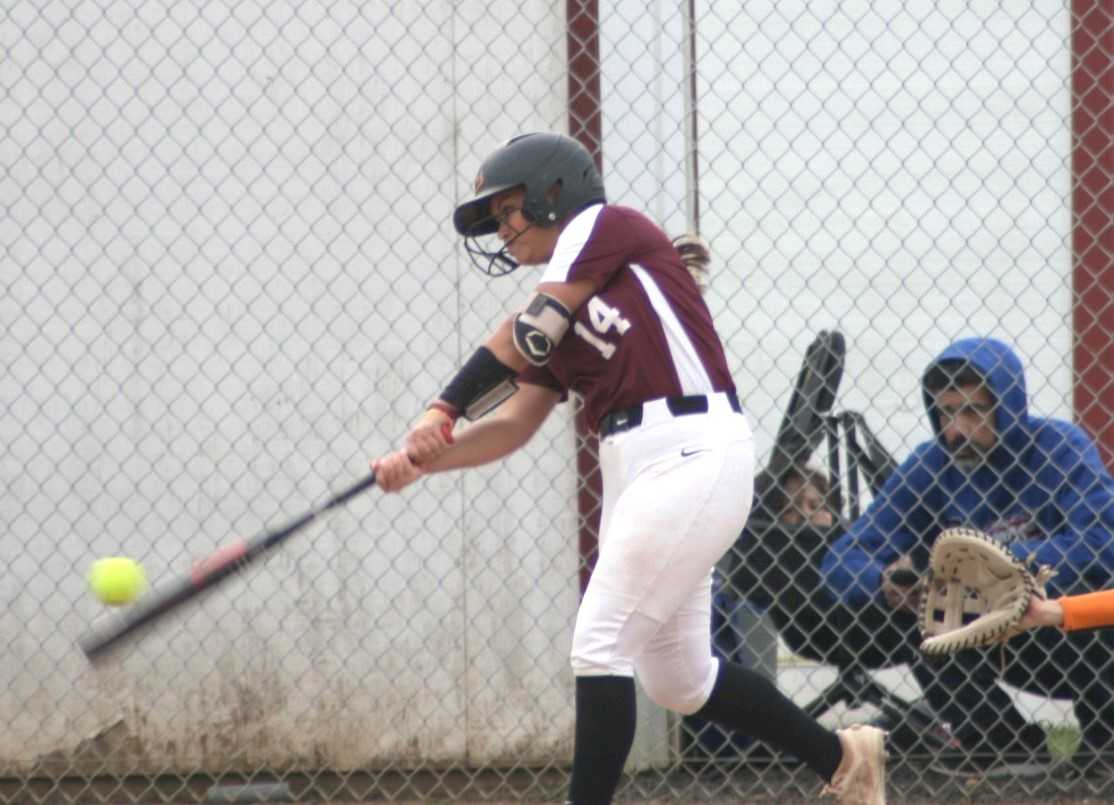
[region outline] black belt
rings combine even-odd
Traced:
[[[613,410],[601,418],[598,428],[600,438],[637,427],[641,424],[643,417],[643,405],[639,404],[628,408]],[[674,417],[708,412],[709,408],[708,396],[703,395],[669,397],[665,400],[667,408]],[[737,394],[733,392],[725,392],[731,408],[734,412],[741,413],[741,407]]]

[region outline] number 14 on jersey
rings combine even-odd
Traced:
[[[590,329],[578,320],[574,326],[574,332],[598,350],[604,359],[610,359],[618,346],[605,340],[600,336],[605,335],[614,329],[621,337],[629,330],[631,325],[630,321],[622,317],[621,311],[608,305],[597,296],[593,296],[587,303],[589,318],[593,329]]]

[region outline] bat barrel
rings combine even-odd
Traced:
[[[91,660],[104,654],[120,640],[176,606],[194,594],[194,587],[191,579],[187,577],[176,581],[172,586],[161,590],[137,602],[121,614],[100,627],[93,630],[79,640],[79,645],[86,657]]]
[[[92,660],[105,654],[119,641],[204,590],[218,583],[277,546],[325,512],[344,503],[375,484],[375,474],[371,473],[281,528],[263,532],[249,540],[237,539],[219,549],[193,566],[189,575],[180,578],[167,587],[155,591],[126,609],[117,617],[80,638],[78,643],[85,656]]]

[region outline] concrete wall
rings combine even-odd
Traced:
[[[952,339],[992,334],[1014,344],[1026,365],[1033,407],[1037,413],[1071,417],[1069,90],[1068,13],[1059,2],[975,5],[955,0],[914,11],[861,2],[816,5],[801,1],[747,6],[747,15],[733,16],[717,4],[700,4],[699,83],[702,226],[722,260],[710,291],[718,325],[728,336],[736,380],[755,420],[760,456],[769,450],[805,348],[819,329],[839,328],[849,341],[841,404],[864,412],[889,448],[900,454],[929,435],[918,383],[925,365]]]
[[[398,497],[370,494],[300,536],[270,561],[173,616],[96,670],[86,664],[74,641],[103,611],[85,591],[84,572],[93,558],[116,553],[140,558],[155,586],[186,571],[191,561],[232,537],[283,522],[366,471],[368,458],[389,449],[501,313],[525,294],[528,278],[489,282],[469,265],[448,223],[455,200],[468,193],[480,155],[518,128],[551,128],[563,124],[564,14],[548,3],[495,3],[487,9],[450,3],[168,4],[87,6],[45,23],[27,7],[15,12],[19,42],[5,58],[13,88],[0,103],[6,123],[0,147],[5,242],[3,470],[5,494],[0,499],[3,624],[10,648],[0,671],[0,767],[16,770],[49,753],[107,742],[117,748],[106,771],[310,765],[548,762],[571,751],[571,684],[566,647],[576,604],[575,481],[567,411],[560,411],[520,457],[473,474],[437,477]],[[538,50],[537,69],[508,80],[507,70],[528,38]]]

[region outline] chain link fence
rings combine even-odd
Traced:
[[[571,755],[573,678],[566,658],[580,587],[590,567],[597,499],[590,438],[572,410],[560,411],[520,454],[478,471],[432,477],[401,496],[364,495],[253,568],[91,666],[76,647],[77,637],[107,615],[86,590],[85,572],[97,556],[135,556],[157,588],[230,539],[292,518],[365,472],[367,459],[391,446],[493,324],[533,287],[530,271],[492,282],[472,269],[448,222],[482,158],[498,141],[525,130],[566,130],[599,153],[611,200],[645,210],[672,234],[699,230],[716,257],[706,293],[768,470],[759,503],[772,526],[751,524],[717,576],[716,650],[764,672],[828,724],[877,719],[892,728],[893,798],[982,796],[1006,801],[1102,791],[1101,777],[1073,773],[1072,752],[1093,737],[1068,701],[1001,686],[1025,721],[1047,731],[1054,761],[1033,776],[951,778],[932,768],[965,727],[933,706],[903,653],[880,638],[894,624],[845,613],[821,578],[823,554],[916,446],[933,438],[920,383],[931,360],[958,337],[992,336],[1010,344],[1024,367],[1030,413],[1081,423],[1110,461],[1114,314],[1114,11],[1107,2],[941,3],[501,2],[9,2],[0,13],[0,435],[3,664],[0,668],[0,795],[8,802],[166,802],[245,797],[308,800],[561,800]],[[622,799],[787,801],[816,795],[814,777],[789,759],[643,702]],[[807,355],[839,353],[840,380],[826,406],[792,404]],[[1093,636],[1091,664],[1045,667],[1043,677],[1112,679],[1101,636]],[[1109,584],[1098,541],[1083,586]],[[809,542],[784,520],[821,522]],[[791,410],[817,413],[803,431]]]

